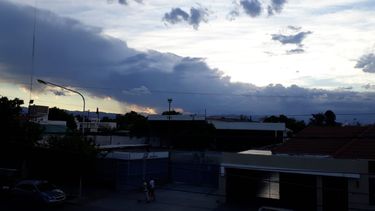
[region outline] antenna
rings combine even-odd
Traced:
[[[29,107],[32,103],[33,104],[32,94],[33,84],[34,66],[35,54],[35,50],[36,32],[36,22],[37,4],[37,0],[35,0],[34,9],[34,17],[33,30],[32,47],[31,67],[30,82],[30,88],[29,103]]]

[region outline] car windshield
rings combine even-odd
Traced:
[[[41,191],[47,191],[52,190],[56,188],[55,186],[49,183],[45,182],[46,183],[41,183],[37,185],[37,188]]]

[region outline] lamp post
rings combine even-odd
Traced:
[[[169,98],[168,101],[169,106],[168,111],[168,118],[170,121],[171,116],[170,118],[171,112],[171,108],[172,98]]]
[[[169,98],[168,101],[169,107],[168,111],[170,114],[171,110],[171,106],[172,98]]]
[[[46,81],[39,79],[37,79],[38,82],[45,85],[53,86],[61,88],[72,92],[77,94],[81,96],[83,101],[83,112],[82,125],[81,123],[82,129],[82,135],[84,138],[84,131],[85,125],[84,127],[85,119],[85,99],[83,95],[79,92],[75,90],[69,88],[56,84]]]
[[[77,91],[63,86],[53,83],[39,79],[37,79],[38,82],[45,85],[53,86],[61,88],[72,92],[77,94],[81,96],[83,101],[83,112],[82,129],[82,136],[84,139],[84,134],[85,112],[85,99],[83,95],[79,92]],[[79,197],[83,196],[82,195],[82,174],[79,179]]]

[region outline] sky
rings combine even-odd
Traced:
[[[31,99],[37,104],[53,106],[74,110],[81,110],[82,102],[79,96],[53,87],[38,84],[36,80],[41,79],[72,88],[83,93],[86,98],[88,109],[95,111],[98,106],[101,111],[123,113],[133,110],[144,113],[160,113],[168,108],[167,98],[173,98],[172,108],[189,114],[202,114],[206,111],[210,115],[227,114],[262,115],[285,114],[290,115],[309,114],[331,110],[338,114],[363,114],[359,115],[346,115],[346,121],[356,118],[375,122],[375,115],[362,115],[373,112],[375,92],[375,2],[371,0],[232,0],[183,1],[153,0],[32,0],[0,0],[0,63],[0,95],[21,98],[27,102],[30,98],[30,80],[32,83]],[[35,29],[34,58],[32,54],[34,24]]]

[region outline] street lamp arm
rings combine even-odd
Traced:
[[[82,130],[82,131],[84,135],[84,125],[85,119],[84,121],[85,115],[85,99],[83,95],[79,92],[77,91],[63,86],[50,82],[39,79],[37,79],[38,82],[45,85],[55,86],[72,92],[77,94],[80,95],[83,101],[83,113]]]
[[[79,92],[75,90],[69,88],[56,84],[38,79],[37,81],[40,83],[47,85],[51,85],[54,86],[70,91],[75,93],[81,96],[83,100],[83,101],[85,105],[85,99],[83,95]]]

